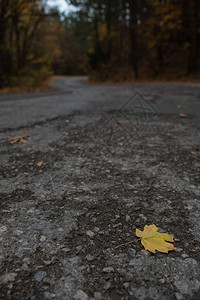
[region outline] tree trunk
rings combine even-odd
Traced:
[[[198,0],[190,0],[188,4],[189,23],[190,35],[190,45],[191,45],[189,58],[188,59],[188,72],[189,74],[198,70]]]
[[[138,74],[138,54],[137,35],[137,1],[135,0],[129,0],[130,18],[130,38],[131,46],[130,61],[133,71],[134,71],[135,79],[138,79],[139,75]]]
[[[106,15],[106,19],[107,35],[107,47],[106,60],[109,62],[111,54],[112,43],[111,40],[111,0],[107,0]]]
[[[3,1],[1,1],[0,6],[0,87],[4,85],[5,77],[5,76],[7,72],[5,62],[6,64],[5,55],[6,50],[5,52],[6,47],[5,43],[6,27],[7,17],[6,19],[7,9],[8,4],[6,0]]]

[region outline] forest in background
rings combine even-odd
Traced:
[[[61,14],[57,8],[49,8],[45,0],[0,0],[0,88],[18,86],[31,88],[38,86],[52,75],[89,75],[92,81],[102,82],[109,81],[118,82],[140,80],[177,80],[185,78],[200,79],[199,63],[200,17],[200,7],[199,0],[95,0],[65,0],[70,4],[77,8],[68,14]]]

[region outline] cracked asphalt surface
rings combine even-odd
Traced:
[[[85,77],[60,77],[53,84],[58,90],[51,93],[0,95],[0,204],[1,208],[0,227],[0,299],[26,299],[123,300],[127,299],[140,300],[165,300],[200,299],[200,84],[180,83],[140,83],[132,85],[99,86],[85,84]],[[145,224],[156,224],[161,232],[166,232],[175,236],[176,251],[152,254],[145,251],[135,235],[135,228],[143,229]],[[10,144],[7,139],[17,136],[28,136],[27,143]],[[134,240],[134,243],[115,249],[114,246]],[[186,114],[188,118],[179,118],[180,113]]]

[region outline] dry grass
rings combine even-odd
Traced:
[[[135,79],[125,80],[120,81],[120,80],[117,81],[110,79],[103,82],[99,81],[96,81],[91,78],[88,78],[85,82],[91,85],[125,85],[141,83],[152,83],[159,82],[164,83],[164,82],[183,83],[200,83],[200,76],[189,76],[191,77],[187,77],[171,78],[171,79],[166,77],[148,78],[140,78],[136,80]]]
[[[51,92],[56,91],[56,88],[53,87],[49,85],[49,84],[55,80],[56,76],[53,76],[49,78],[40,86],[35,88],[27,87],[28,88],[20,87],[16,87],[6,88],[0,89],[0,94],[19,93],[19,94],[23,93],[36,92]]]

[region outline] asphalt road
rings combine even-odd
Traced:
[[[88,85],[83,77],[66,78],[62,76],[52,84],[58,88],[56,92],[48,93],[1,95],[0,100],[0,253],[0,299],[7,299],[110,300],[136,300],[200,300],[200,129],[200,84],[178,83],[151,83],[128,85]],[[135,234],[136,227],[141,230],[147,225],[155,224],[160,231],[174,235],[176,250],[168,253],[152,253],[145,251]],[[115,246],[130,241],[134,242],[116,249]],[[18,136],[25,136],[22,140],[7,140]]]
[[[82,77],[67,78],[63,77],[52,84],[59,90],[57,92],[49,93],[24,94],[0,95],[0,129],[13,128],[29,125],[62,115],[67,115],[75,110],[84,111],[118,110],[129,98],[139,91],[145,99],[153,104],[157,110],[159,114],[175,114],[184,113],[186,114],[200,116],[200,84],[192,83],[152,83],[117,86],[99,86],[89,85],[84,82],[86,78]]]

